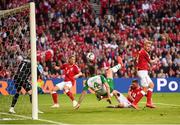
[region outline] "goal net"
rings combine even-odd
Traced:
[[[37,83],[37,74],[36,51],[36,39],[35,16],[35,4],[32,2],[23,6],[13,9],[0,11],[0,120],[11,118],[14,118],[15,114],[22,116],[32,117],[32,119],[38,119],[37,85],[34,83]]]

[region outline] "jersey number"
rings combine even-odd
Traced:
[[[23,68],[25,64],[25,63],[23,63],[20,69],[21,72]]]
[[[100,85],[96,82],[94,84],[94,88],[97,89],[98,89]]]

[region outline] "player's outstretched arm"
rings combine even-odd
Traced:
[[[75,107],[74,109],[78,109],[80,106],[80,105],[84,98],[87,93],[85,90],[83,90],[79,98],[78,103]]]
[[[110,88],[108,84],[109,83],[106,83],[104,84],[107,90],[107,96],[109,100],[111,98],[110,93]]]
[[[134,99],[131,95],[131,91],[128,91],[128,93],[127,97],[130,101],[131,100],[132,103],[134,101]]]
[[[109,104],[112,104],[111,99],[110,91],[110,87],[108,83],[106,81],[105,86],[107,90],[107,102],[109,102]]]

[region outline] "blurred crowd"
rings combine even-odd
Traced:
[[[48,78],[62,78],[63,74],[61,70],[58,71],[53,68],[53,65],[60,65],[66,61],[70,55],[75,54],[77,58],[77,63],[86,77],[90,75],[87,69],[87,60],[86,56],[88,52],[93,52],[95,55],[95,63],[97,74],[104,73],[104,67],[114,66],[117,62],[116,60],[117,56],[121,56],[125,66],[115,74],[115,77],[123,77],[127,78],[132,77],[136,77],[135,59],[136,59],[138,51],[142,48],[144,40],[148,39],[153,41],[152,50],[150,53],[151,59],[157,57],[161,60],[155,65],[150,66],[150,77],[180,77],[180,71],[179,69],[180,65],[180,18],[180,2],[177,0],[108,0],[93,1],[100,4],[100,15],[96,15],[92,5],[89,0],[35,0],[36,6],[37,56],[38,62],[44,67],[44,75]],[[10,16],[0,19],[0,78],[12,78],[13,75],[18,63],[26,54],[26,50],[30,48],[29,33],[28,11],[24,11],[14,16]],[[0,0],[0,9],[9,9],[21,6],[25,3],[29,2],[29,0]]]

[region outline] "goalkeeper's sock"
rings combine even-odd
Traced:
[[[147,92],[147,104],[152,104],[152,97],[153,89],[149,88]]]
[[[54,93],[53,91],[52,96],[54,104],[57,104],[58,102],[58,95],[55,91]]]
[[[73,101],[74,100],[74,96],[73,96],[72,92],[69,91],[65,94],[68,94],[66,95],[70,97],[69,98]]]
[[[11,107],[15,107],[16,104],[19,96],[19,93],[16,93],[13,98],[12,102]]]
[[[31,104],[32,102],[32,95],[29,95],[30,101]]]

